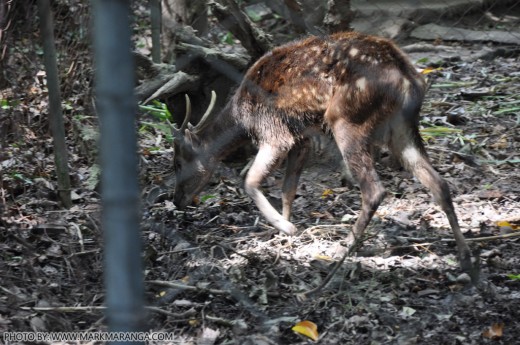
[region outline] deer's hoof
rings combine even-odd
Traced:
[[[280,232],[285,234],[291,236],[295,234],[297,230],[296,226],[290,222],[289,222],[285,220],[281,221],[275,226]]]

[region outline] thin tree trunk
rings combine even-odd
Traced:
[[[62,110],[55,50],[52,18],[50,6],[50,0],[38,0],[38,5],[40,20],[40,29],[43,41],[44,61],[46,72],[49,97],[49,124],[53,138],[54,148],[54,157],[56,170],[58,189],[58,195],[63,205],[68,208],[72,206],[70,179],[68,165],[68,154],[66,145],[64,124]]]
[[[352,29],[350,25],[353,19],[354,15],[351,8],[350,0],[328,0],[328,8],[323,23],[326,30],[330,33],[344,31],[348,31]]]
[[[151,14],[151,19],[152,41],[152,58],[153,62],[157,63],[161,63],[161,43],[160,39],[161,27],[161,0],[150,0]]]
[[[207,5],[206,0],[162,0],[162,31],[163,35],[162,39],[163,55],[164,60],[169,63],[174,63],[176,59],[175,52],[175,45],[178,39],[176,35],[180,27],[187,30],[194,29],[199,37],[207,33],[208,29]]]

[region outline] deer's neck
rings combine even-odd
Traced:
[[[220,161],[225,158],[239,146],[248,140],[247,132],[233,119],[231,112],[231,105],[228,103],[221,111],[218,115],[211,118],[196,132],[210,158]]]

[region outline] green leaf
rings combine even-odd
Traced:
[[[33,183],[33,181],[23,175],[24,174],[18,173],[13,173],[12,176],[15,179],[22,181],[27,184],[32,185]]]
[[[100,179],[100,168],[98,164],[94,164],[88,169],[89,175],[89,176],[87,180],[86,181],[86,188],[90,190],[94,190],[98,184]]]
[[[520,274],[508,274],[507,277],[513,280],[520,280]]]
[[[0,99],[0,107],[3,109],[10,109],[11,107],[9,101],[6,99]]]
[[[205,195],[200,198],[200,202],[202,203],[212,198],[214,198],[217,196],[213,195]]]
[[[501,109],[497,111],[493,112],[493,115],[498,115],[510,113],[514,113],[520,111],[520,107],[509,107],[511,108],[507,108]]]
[[[221,41],[222,43],[226,43],[231,45],[234,44],[234,40],[233,36],[231,32],[227,32],[223,37]]]

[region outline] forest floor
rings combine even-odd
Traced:
[[[433,165],[450,184],[456,210],[463,232],[480,259],[482,289],[471,287],[457,265],[456,249],[446,217],[426,189],[383,154],[378,170],[388,193],[367,231],[369,236],[355,255],[349,257],[322,291],[313,295],[304,295],[323,281],[335,265],[334,258],[356,219],[361,204],[358,188],[341,187],[338,154],[330,140],[314,152],[303,174],[294,205],[293,220],[299,231],[293,238],[277,234],[243,191],[241,174],[244,164],[222,164],[207,188],[200,195],[198,205],[179,212],[172,203],[172,147],[157,127],[149,124],[153,119],[142,116],[139,129],[140,161],[143,208],[142,231],[146,300],[149,307],[148,330],[175,334],[175,344],[309,344],[309,338],[292,330],[300,320],[317,324],[318,344],[520,344],[520,231],[520,56],[494,58],[490,60],[434,60],[425,53],[412,53],[412,59],[419,67],[434,66],[425,72],[431,83],[423,110],[422,131]],[[97,167],[79,138],[96,137],[89,126],[74,124],[95,114],[78,114],[66,108],[71,158],[74,206],[68,210],[61,209],[56,200],[51,139],[42,127],[47,98],[41,79],[28,71],[19,78],[29,89],[22,102],[3,102],[0,123],[3,137],[0,161],[2,180],[0,202],[0,332],[104,331],[103,240],[100,222],[100,200]],[[275,206],[280,207],[282,168],[265,181],[263,189]],[[463,53],[478,50],[483,46],[458,44],[451,47]],[[3,100],[22,96],[1,89]],[[70,108],[82,107],[71,100]],[[23,124],[13,123],[13,119],[24,120]]]

